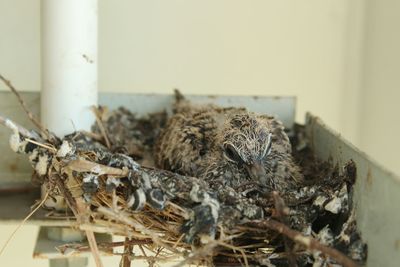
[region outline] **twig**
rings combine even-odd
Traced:
[[[133,245],[128,242],[130,241],[128,237],[125,238],[124,250],[124,254],[121,258],[120,265],[120,267],[130,267],[131,265],[131,259],[130,255],[132,254]]]
[[[287,223],[288,225],[287,216],[288,212],[289,214],[289,209],[285,204],[284,200],[280,197],[278,192],[276,191],[275,191],[271,193],[274,201],[275,211],[276,215],[275,213],[276,218],[286,225]],[[290,267],[297,267],[296,256],[293,252],[293,249],[289,241],[287,235],[282,238],[284,239],[285,251],[286,251],[288,255],[287,259]]]
[[[69,190],[65,187],[64,183],[61,179],[61,177],[57,174],[50,175],[54,181],[61,192],[67,203],[69,208],[71,209],[75,216],[79,224],[84,224],[87,220],[86,216],[83,214],[86,212],[85,208],[85,204],[81,198],[73,198],[73,197]],[[85,230],[88,242],[97,267],[103,267],[100,257],[99,252],[95,238],[93,230]]]
[[[340,264],[346,267],[359,267],[355,262],[339,251],[333,248],[326,246],[322,244],[316,240],[314,238],[302,235],[301,233],[290,228],[284,224],[275,220],[271,219],[270,220],[256,221],[251,222],[246,224],[255,227],[247,230],[262,231],[266,229],[270,229],[275,231],[286,236],[295,242],[305,247],[310,250],[315,251],[319,251],[327,255],[333,259]]]
[[[79,160],[73,160],[69,162],[66,166],[66,167],[79,172],[92,172],[100,174],[107,174],[113,176],[117,176],[124,177],[128,175],[129,171],[128,169],[122,169],[111,167],[94,162],[82,159],[77,159]]]
[[[89,131],[81,130],[79,131],[84,135],[97,141],[100,141],[100,143],[103,139],[104,138],[100,135]]]
[[[89,230],[85,230],[86,235],[89,245],[90,248],[97,267],[103,267],[95,236],[93,231]],[[88,221],[88,219],[86,215],[85,216],[86,210],[86,206],[82,198],[76,198],[76,201],[78,214],[75,214],[79,223],[82,223]]]
[[[149,237],[150,236],[134,231],[130,231],[132,230],[130,226],[118,224],[118,227],[117,227],[115,223],[110,226],[109,227],[110,222],[108,221],[95,219],[94,221],[97,223],[103,223],[103,226],[95,225],[92,222],[80,224],[78,226],[80,230],[91,230],[98,233],[105,233],[118,235],[123,236],[128,235],[137,239],[148,239]],[[119,228],[115,230],[115,227]]]
[[[106,145],[108,149],[111,149],[111,144],[109,140],[107,131],[101,119],[101,115],[98,107],[93,106],[92,109],[92,110],[95,115],[96,121],[99,128],[104,138]]]
[[[143,255],[143,256],[148,257],[145,251],[141,245],[138,245],[138,246],[141,251]],[[153,265],[154,263],[154,259],[152,262],[151,259],[147,259],[147,261],[149,265],[149,267]]]
[[[55,147],[47,145],[48,144],[44,144],[28,138],[25,139],[25,140],[31,143],[44,148],[49,149],[47,150],[54,152],[52,153],[56,153],[57,151],[57,149]]]
[[[60,191],[62,196],[64,197],[68,206],[71,210],[77,219],[78,210],[77,207],[76,202],[69,190],[65,187],[64,183],[61,179],[59,175],[55,173],[50,173],[49,176],[50,182],[54,182]]]
[[[48,131],[35,117],[29,110],[25,102],[22,98],[21,96],[15,88],[11,83],[11,82],[4,77],[0,74],[0,80],[2,80],[5,85],[12,91],[17,98],[22,107],[29,118],[33,123],[41,132],[46,138],[47,140],[51,140],[50,135]]]
[[[150,259],[151,261],[158,262],[164,262],[169,263],[173,260],[178,259],[176,258],[181,258],[181,256],[171,255],[163,257],[147,256],[131,255],[131,260],[146,260]],[[123,253],[113,253],[113,255],[123,256],[125,254]]]
[[[103,249],[119,247],[126,245],[124,244],[137,245],[142,245],[151,244],[153,243],[151,239],[137,240],[139,239],[131,239],[127,241],[111,242],[99,242],[97,243],[98,247]],[[70,244],[65,244],[57,247],[59,251],[63,252],[67,250],[67,249],[71,249],[80,252],[90,251],[90,247],[87,245],[78,244],[74,243],[68,243]]]
[[[49,193],[47,192],[40,203],[39,203],[37,207],[28,214],[23,221],[19,224],[6,241],[4,245],[2,247],[0,251],[0,255],[1,255],[7,246],[8,244],[12,239],[16,233],[34,213],[42,206],[47,199],[49,195]]]

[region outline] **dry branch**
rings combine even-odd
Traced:
[[[93,113],[95,114],[96,122],[101,132],[105,142],[108,149],[111,149],[111,145],[106,128],[104,126],[103,122],[101,118],[101,112],[98,107],[93,106],[92,109]]]
[[[123,169],[115,168],[107,166],[94,162],[89,161],[84,159],[76,159],[78,160],[73,160],[69,162],[68,163],[65,167],[75,171],[82,172],[90,172],[100,174],[104,174],[117,177],[125,177],[128,175],[129,171],[128,169]]]
[[[49,132],[40,122],[33,114],[28,108],[25,102],[21,96],[9,80],[8,80],[0,74],[0,80],[2,80],[4,84],[8,87],[17,98],[20,104],[24,110],[28,117],[33,123],[41,132],[45,137],[48,141],[52,139],[52,137]]]
[[[127,244],[134,245],[146,245],[151,244],[153,243],[151,239],[145,239],[143,240],[135,239],[131,239],[123,241],[113,242],[98,242],[97,244],[99,248],[104,249],[119,247],[124,246]],[[89,246],[75,243],[69,243],[57,247],[58,250],[63,253],[64,252],[68,250],[72,250],[78,252],[83,252],[90,251],[90,247]]]
[[[278,192],[274,191],[272,194],[273,200],[274,198],[275,216],[276,216],[278,220],[286,225],[288,224],[287,216],[289,213],[289,209],[285,204],[284,200],[280,197]],[[288,255],[288,262],[290,267],[297,267],[296,256],[293,251],[293,249],[287,237],[285,235],[284,237],[284,241],[285,249]]]

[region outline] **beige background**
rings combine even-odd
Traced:
[[[170,93],[173,88],[180,88],[184,93],[207,94],[296,95],[298,99],[297,121],[302,122],[306,111],[310,111],[320,116],[331,126],[391,170],[400,173],[400,164],[397,156],[400,146],[397,136],[399,131],[400,97],[400,1],[378,0],[283,0],[235,1],[231,0],[173,1],[113,1],[101,0],[99,8],[99,86],[101,91]],[[40,0],[0,0],[0,72],[11,79],[17,87],[23,90],[40,91]],[[37,228],[27,225],[21,229],[4,254],[0,256],[0,266],[47,266],[47,261],[30,259]],[[16,226],[0,226],[0,246],[11,231]],[[0,84],[0,90],[6,89]]]

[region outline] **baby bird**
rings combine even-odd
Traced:
[[[170,170],[182,174],[207,180],[211,183],[217,183],[237,188],[252,182],[267,191],[276,190],[281,192],[292,188],[302,180],[302,176],[291,155],[291,145],[281,122],[271,116],[258,114],[248,111],[244,108],[229,107],[225,108],[213,105],[195,105],[186,100],[177,92],[177,100],[174,107],[174,115],[169,119],[165,128],[161,133],[155,146],[155,159],[157,167]]]

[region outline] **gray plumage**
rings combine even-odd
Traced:
[[[250,112],[243,108],[230,107],[226,108],[213,105],[195,105],[178,95],[175,107],[175,114],[169,119],[165,128],[161,133],[155,147],[155,160],[158,167],[225,185],[238,188],[247,183],[252,182],[267,190],[285,191],[295,186],[303,178],[291,155],[291,145],[281,122],[273,117]]]

